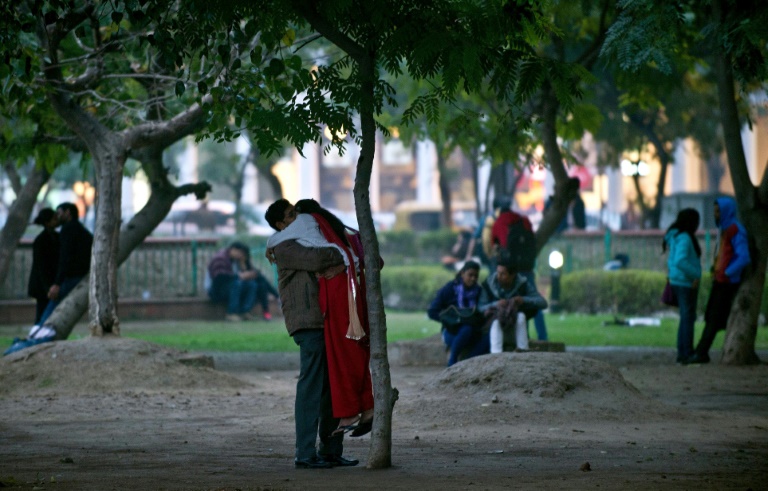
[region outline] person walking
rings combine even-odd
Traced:
[[[686,363],[706,363],[710,362],[709,351],[719,330],[725,330],[735,296],[741,283],[743,271],[751,262],[746,231],[737,218],[737,207],[734,198],[725,197],[716,199],[714,209],[714,216],[719,232],[719,239],[713,267],[714,278],[705,313],[705,328],[693,354]]]
[[[694,327],[697,314],[697,308],[698,290],[702,271],[700,258],[702,252],[696,234],[700,221],[699,213],[695,209],[687,208],[679,212],[675,221],[668,228],[662,243],[662,252],[669,250],[667,262],[669,282],[678,301],[680,316],[677,337],[677,363],[686,364],[693,353]]]
[[[39,325],[43,326],[48,318],[61,301],[67,296],[88,273],[91,261],[91,252],[93,241],[93,236],[82,224],[79,220],[79,212],[77,206],[72,203],[66,202],[58,205],[56,212],[58,221],[61,223],[59,257],[57,272],[53,284],[49,287],[48,296],[50,300],[39,320]]]
[[[36,300],[36,307],[34,325],[39,325],[43,314],[49,302],[48,293],[55,280],[58,268],[60,249],[60,237],[56,229],[59,225],[57,214],[52,208],[43,208],[38,214],[33,223],[42,226],[42,230],[35,239],[32,246],[32,263],[28,285],[28,295]]]
[[[278,287],[287,331],[300,349],[300,371],[296,388],[295,411],[296,444],[294,464],[296,468],[318,469],[339,466],[356,466],[359,460],[343,458],[343,433],[334,433],[340,421],[333,414],[326,352],[323,314],[320,307],[318,275],[330,276],[345,269],[344,262],[340,251],[332,247],[305,247],[294,238],[279,242],[267,250],[267,257],[278,266]],[[282,231],[296,219],[295,207],[285,199],[280,199],[270,205],[266,212],[265,217],[270,226],[277,231]],[[319,434],[320,448],[316,448]]]

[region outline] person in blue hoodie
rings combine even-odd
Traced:
[[[662,243],[662,252],[670,251],[667,262],[668,270],[668,279],[674,293],[678,300],[680,316],[677,339],[677,362],[685,364],[693,354],[694,328],[696,318],[698,291],[702,271],[700,259],[701,255],[701,247],[695,234],[700,222],[700,215],[695,209],[687,208],[679,212],[675,221],[668,228]]]
[[[714,209],[714,217],[719,230],[719,240],[714,260],[713,271],[714,275],[713,283],[705,313],[705,327],[694,353],[686,362],[690,363],[706,363],[710,362],[709,351],[718,331],[725,330],[734,299],[741,283],[744,270],[751,262],[746,231],[742,224],[737,220],[737,206],[734,198],[725,197],[716,199]]]

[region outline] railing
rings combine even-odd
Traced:
[[[118,270],[118,291],[121,298],[168,299],[188,297],[206,297],[204,286],[206,269],[211,257],[223,246],[217,239],[149,238],[134,250]],[[32,258],[31,241],[25,239],[19,245],[14,255],[7,277],[0,290],[0,299],[7,300],[27,299],[27,287]],[[253,265],[272,278],[276,272],[263,255],[266,250],[262,247],[250,249]]]
[[[537,275],[549,274],[548,257],[551,251],[557,250],[564,254],[564,273],[588,269],[599,269],[618,254],[626,254],[630,260],[628,268],[658,271],[667,271],[667,254],[662,254],[661,246],[665,230],[629,231],[613,232],[607,229],[605,232],[593,232],[571,231],[551,238],[538,256]],[[705,272],[712,263],[717,232],[708,230],[697,233],[702,251],[701,263]]]
[[[187,297],[205,297],[204,283],[207,264],[218,249],[224,246],[216,239],[149,238],[135,249],[118,270],[118,291],[121,298],[168,299]],[[664,232],[660,230],[649,231],[603,232],[588,232],[570,231],[552,238],[541,252],[537,266],[538,275],[549,275],[548,254],[556,249],[563,253],[565,262],[563,269],[565,273],[587,269],[598,269],[620,252],[630,257],[629,268],[665,271],[667,256],[661,254],[661,243]],[[7,277],[0,290],[0,299],[27,299],[27,285],[32,258],[31,241],[22,241],[16,251]],[[711,264],[716,234],[705,230],[699,234],[702,250],[702,266],[706,271]],[[254,266],[270,276],[276,284],[276,270],[267,262],[262,247],[251,249],[251,255]]]

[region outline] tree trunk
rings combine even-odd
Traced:
[[[542,115],[543,123],[541,128],[543,144],[548,162],[555,181],[555,187],[551,206],[545,211],[540,225],[536,233],[537,256],[562,221],[567,215],[569,204],[578,196],[579,180],[568,176],[557,140],[557,132],[556,123],[559,104],[551,89],[545,89],[543,93],[543,108]]]
[[[96,200],[96,218],[92,253],[89,289],[89,324],[92,336],[100,336],[107,332],[119,336],[119,320],[117,314],[118,287],[117,282],[117,255],[119,243],[122,195],[122,178],[127,152],[121,139],[112,133],[109,138],[101,138],[97,141],[89,141],[84,137],[85,143],[91,151],[96,169],[96,189],[98,190]]]
[[[756,364],[760,362],[755,350],[755,345],[757,330],[757,320],[759,316],[768,263],[768,236],[764,233],[753,237],[756,246],[752,252],[758,251],[757,257],[752,257],[752,264],[746,269],[742,283],[735,298],[727,326],[723,349],[722,363],[729,365],[741,365]],[[744,224],[747,229],[768,230],[768,214],[765,209],[750,211],[744,219]]]
[[[715,64],[721,120],[729,167],[741,218],[749,236],[754,242],[752,263],[743,274],[742,284],[736,296],[728,321],[725,342],[723,348],[723,363],[731,365],[745,365],[759,362],[755,349],[755,343],[760,304],[766,276],[766,263],[768,256],[768,238],[765,232],[768,228],[768,202],[765,201],[768,187],[768,169],[763,177],[760,190],[757,190],[750,180],[740,132],[741,128],[736,102],[731,61],[726,53],[721,51],[715,55]],[[720,2],[715,0],[713,6],[718,21],[722,21],[722,14]]]
[[[367,468],[378,469],[392,467],[392,437],[391,433],[393,408],[398,396],[397,390],[392,388],[390,370],[387,351],[386,320],[380,279],[379,246],[373,222],[369,194],[376,139],[374,113],[374,88],[376,80],[374,55],[370,54],[359,60],[362,80],[360,116],[361,120],[362,146],[357,168],[354,190],[356,210],[365,256],[367,296],[371,343],[371,368],[375,401],[374,424]]]
[[[638,196],[638,204],[641,206],[642,218],[641,228],[659,229],[661,213],[661,205],[665,192],[666,176],[672,159],[663,140],[655,131],[655,122],[659,115],[646,117],[650,122],[645,122],[643,117],[637,114],[633,114],[629,116],[632,124],[642,132],[648,138],[649,142],[653,144],[660,162],[660,171],[659,178],[656,184],[656,199],[653,206],[648,205],[640,187],[639,181],[640,175],[633,176],[636,192]]]
[[[438,182],[442,205],[441,223],[443,227],[451,228],[453,224],[452,221],[452,201],[450,187],[450,182],[447,169],[446,159],[443,155],[443,148],[439,145],[437,145],[437,153]]]
[[[179,197],[193,192],[200,200],[212,189],[208,183],[188,184],[177,188],[169,183],[162,161],[162,152],[147,150],[140,155],[136,155],[149,179],[152,192],[147,203],[121,230],[119,236],[119,245],[116,257],[117,265],[122,264],[136,247],[141,244],[144,240],[168,214],[174,201]],[[54,311],[46,323],[57,330],[57,339],[65,339],[70,335],[76,324],[88,308],[89,293],[86,280],[82,282],[68,295]]]
[[[13,256],[19,240],[24,234],[41,188],[48,180],[50,175],[46,169],[34,167],[11,206],[7,218],[5,225],[0,232],[0,285],[4,282]]]
[[[259,177],[266,180],[273,193],[273,201],[283,197],[282,185],[273,171],[275,160],[272,158],[262,159],[261,154],[257,146],[252,145],[248,157],[250,162],[254,165],[257,170]]]

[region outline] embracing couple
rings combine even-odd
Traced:
[[[362,244],[358,232],[348,228],[334,215],[311,199],[300,200],[294,205],[281,198],[267,209],[265,217],[270,226],[278,231],[267,242],[267,257],[278,268],[278,285],[286,327],[300,350],[300,366],[295,405],[296,444],[295,463],[296,468],[323,468],[358,465],[358,460],[343,459],[343,435],[348,432],[354,437],[365,435],[372,430],[374,401],[369,363],[370,351]],[[319,434],[321,444],[318,450],[315,443]]]

